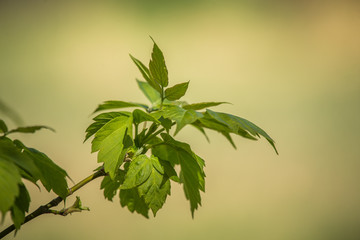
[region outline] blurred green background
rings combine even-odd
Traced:
[[[105,201],[99,188],[100,180],[95,181],[76,193],[92,211],[66,217],[42,216],[23,226],[15,239],[195,239],[298,240],[360,239],[360,149],[359,145],[360,121],[360,5],[354,1],[200,1],[146,1],[12,1],[0,0],[0,99],[19,112],[27,125],[42,124],[55,128],[57,132],[41,131],[34,135],[17,135],[28,145],[42,150],[67,171],[76,183],[98,166],[95,154],[90,154],[90,142],[83,144],[85,128],[91,123],[90,114],[100,102],[107,100],[146,101],[138,89],[134,78],[141,76],[128,56],[129,52],[146,63],[149,59],[152,45],[149,35],[153,37],[165,54],[171,85],[190,80],[190,87],[185,99],[190,102],[213,101],[226,101],[234,104],[219,106],[215,110],[233,113],[251,120],[263,128],[276,140],[280,155],[276,155],[265,140],[254,142],[236,137],[238,150],[234,150],[221,135],[209,132],[211,143],[207,143],[201,134],[189,127],[178,135],[179,140],[189,142],[196,153],[206,160],[207,184],[202,206],[192,219],[187,201],[180,186],[172,184],[172,194],[156,217],[149,220],[120,207],[117,197],[113,203]],[[52,199],[54,195],[29,185],[32,195],[31,210]],[[10,223],[8,215],[1,229]]]

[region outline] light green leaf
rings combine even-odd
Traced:
[[[8,134],[17,132],[22,133],[33,133],[41,129],[47,129],[52,131],[55,132],[55,130],[54,129],[47,126],[30,126],[28,127],[21,127],[8,131],[7,135]]]
[[[149,177],[153,168],[152,165],[151,159],[149,158],[145,155],[139,155],[139,156],[132,160],[130,164],[129,169],[126,174],[125,177],[124,183],[122,184],[121,189],[130,189],[138,186],[146,181]]]
[[[133,114],[133,120],[134,124],[138,124],[142,122],[149,121],[154,122],[160,124],[160,121],[155,118],[151,115],[141,110],[137,109],[135,110],[134,110],[132,114]]]
[[[165,98],[169,100],[174,101],[179,99],[184,96],[188,88],[189,82],[187,82],[183,83],[177,84],[172,87],[166,89],[165,92]]]
[[[140,71],[142,75],[149,85],[154,89],[160,93],[161,93],[161,88],[157,82],[153,79],[151,78],[149,69],[140,61],[132,56],[131,54],[130,56],[131,58]]]
[[[153,212],[154,216],[156,216],[157,211],[162,207],[166,200],[168,194],[169,196],[170,194],[170,182],[168,178],[166,178],[154,168],[152,168],[151,173],[148,179],[142,184],[138,187],[139,195],[143,197],[144,197],[145,202]],[[156,158],[153,155],[152,158]]]
[[[220,105],[221,104],[227,104],[227,102],[203,102],[201,103],[197,103],[186,105],[183,106],[184,109],[188,110],[192,109],[193,110],[200,110],[202,109],[211,107]]]
[[[89,126],[86,130],[86,136],[84,142],[93,135],[100,129],[108,122],[117,117],[122,116],[128,116],[128,117],[132,114],[129,112],[121,111],[119,112],[110,112],[102,113],[98,115],[94,118],[93,119],[95,122],[90,125]]]
[[[102,104],[99,105],[94,112],[94,113],[100,111],[112,109],[124,108],[133,107],[140,107],[146,109],[148,109],[148,106],[144,104],[143,104],[128,102],[112,100],[110,101],[106,101]]]
[[[0,132],[6,133],[8,130],[8,129],[5,123],[1,118],[0,121]]]
[[[159,85],[163,87],[163,88],[168,86],[168,71],[166,66],[164,57],[162,52],[158,46],[152,38],[154,44],[152,53],[152,57],[149,64],[150,75],[151,79],[158,83]]]
[[[153,105],[160,103],[161,99],[161,97],[158,91],[153,88],[149,83],[137,80],[138,85],[141,90],[148,99],[152,104]],[[161,89],[160,90],[161,92]]]
[[[149,213],[149,208],[147,204],[145,202],[144,198],[139,196],[138,190],[137,188],[134,188],[130,189],[121,189],[119,193],[120,203],[122,207],[128,206],[129,211],[133,212],[135,211],[140,214],[147,218],[149,218],[148,211]]]
[[[0,211],[1,213],[4,218],[5,214],[13,205],[17,196],[19,195],[19,185],[21,182],[21,177],[17,168],[13,163],[4,159],[0,156]]]

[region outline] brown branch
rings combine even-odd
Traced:
[[[62,197],[58,196],[45,205],[41,206],[30,214],[25,217],[25,221],[21,224],[24,224],[41,215],[47,213],[51,213],[50,208],[57,206],[60,203],[64,200]],[[69,188],[67,195],[68,196],[72,195],[73,193],[81,188],[88,183],[97,178],[106,175],[104,169],[101,169],[96,172],[92,174],[78,183],[73,186],[73,187]],[[1,239],[16,229],[14,224],[0,232],[0,239]]]

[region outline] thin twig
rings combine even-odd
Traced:
[[[57,206],[60,203],[64,200],[62,197],[58,196],[45,205],[40,206],[40,207],[30,214],[25,217],[25,220],[23,224],[24,224],[41,215],[47,213],[51,213],[50,208]],[[88,183],[97,178],[106,175],[104,169],[101,169],[96,172],[92,174],[70,188],[68,190],[67,196],[69,196],[73,194],[73,193],[81,188]],[[1,239],[16,229],[14,224],[3,230],[0,234],[0,239]]]

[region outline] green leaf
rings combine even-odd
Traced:
[[[197,120],[203,117],[203,114],[194,110],[187,110],[184,114],[180,122],[177,123],[177,127],[175,132],[174,135],[175,135],[185,126],[193,123]]]
[[[23,184],[19,184],[19,189],[20,191],[18,196],[16,197],[15,202],[11,209],[11,217],[15,226],[16,230],[19,230],[21,226],[25,219],[25,212],[28,212],[30,203],[30,196],[26,188]]]
[[[149,177],[151,173],[152,169],[152,163],[150,158],[149,158],[145,155],[139,155],[139,156],[132,160],[130,164],[129,169],[126,174],[125,177],[124,183],[122,184],[121,189],[130,189],[138,186],[145,182]]]
[[[157,170],[155,166],[161,167],[159,160],[155,157],[151,155],[151,161],[153,164],[153,168],[151,169],[151,173],[147,180],[142,184],[138,187],[139,195],[144,197],[145,202],[153,212],[154,216],[156,216],[157,211],[161,208],[165,202],[168,194],[170,196],[170,183],[169,179],[165,177],[159,172]]]
[[[229,114],[219,112],[215,112],[208,109],[207,108],[207,113],[214,119],[220,122],[229,127],[232,131],[233,132],[242,136],[243,131],[248,132],[255,137],[260,137],[260,135],[267,139],[267,140],[272,146],[277,154],[278,154],[277,149],[276,149],[274,140],[263,130],[262,129],[251,122],[247,120],[240,117]]]
[[[227,102],[203,102],[201,103],[197,103],[186,105],[183,106],[184,109],[188,110],[192,109],[190,110],[200,110],[202,109],[211,107],[220,105],[221,104],[227,104]]]
[[[21,127],[8,131],[7,135],[8,134],[17,132],[22,133],[33,133],[41,129],[47,129],[52,131],[54,132],[56,131],[52,128],[45,126],[30,126],[28,127]]]
[[[0,139],[0,159],[7,160],[14,163],[18,168],[19,172],[21,176],[31,181],[35,184],[38,179],[39,179],[40,173],[37,167],[34,163],[32,159],[28,157],[28,156],[23,150],[23,148],[26,148],[20,141],[16,140],[14,142],[9,139],[10,138],[3,137],[1,138]]]
[[[184,96],[188,88],[189,82],[187,82],[183,83],[177,84],[172,87],[166,89],[165,92],[165,98],[167,98],[169,100],[174,101],[179,99]]]
[[[46,189],[48,191],[53,190],[56,194],[60,196],[64,199],[67,197],[68,191],[68,186],[66,180],[66,178],[68,175],[65,170],[64,170],[54,163],[48,156],[41,152],[35,149],[31,148],[24,148],[24,153],[28,155],[34,162],[38,169],[41,174],[40,176],[40,180]]]
[[[110,112],[102,113],[97,116],[92,120],[96,121],[90,125],[89,126],[86,130],[86,136],[84,142],[93,135],[100,129],[108,122],[117,117],[122,116],[128,116],[128,117],[132,114],[129,112],[122,111],[120,112]]]
[[[5,214],[13,205],[17,196],[19,195],[19,185],[21,182],[21,177],[17,168],[13,163],[8,161],[0,156],[0,211],[1,213],[4,218]]]
[[[5,123],[1,118],[0,121],[0,132],[6,133],[8,130],[8,129]]]
[[[147,218],[149,218],[148,211],[149,213],[149,208],[145,202],[144,198],[139,196],[139,194],[137,188],[132,188],[134,189],[121,189],[119,193],[120,203],[122,207],[128,206],[129,211],[133,212],[135,211],[140,214]]]
[[[110,201],[112,201],[113,197],[116,195],[117,191],[120,187],[124,180],[125,172],[122,170],[120,170],[117,175],[116,175],[114,180],[112,180],[109,176],[105,176],[102,181],[101,184],[101,189],[104,189],[104,197]]]
[[[151,115],[141,110],[137,109],[132,112],[134,121],[133,119],[134,124],[138,124],[142,122],[149,121],[154,122],[160,124],[160,121],[155,118]]]
[[[99,105],[94,112],[94,113],[100,111],[112,109],[124,108],[131,107],[140,107],[146,109],[148,109],[148,106],[144,104],[134,103],[130,102],[118,101],[113,100],[109,101],[106,101],[102,104]]]
[[[152,38],[154,44],[152,53],[152,57],[149,64],[150,75],[151,79],[158,83],[162,88],[167,87],[168,85],[168,71],[166,66],[164,57],[162,52],[158,46]]]
[[[210,140],[206,133],[204,128],[200,126],[195,123],[192,123],[191,125],[200,131],[205,137],[208,142],[210,142]]]
[[[104,162],[104,166],[105,172],[109,173],[110,177],[113,179],[118,168],[122,163],[126,152],[124,148],[124,139],[127,134],[131,137],[132,131],[132,117],[120,116],[115,118],[107,123],[96,133],[94,138],[92,142],[92,152],[99,151],[98,156],[98,162]]]
[[[174,140],[170,135],[164,133],[160,135],[164,139],[164,144],[156,146],[152,149],[152,153],[160,159],[163,160],[168,161],[172,164],[180,164],[181,169],[180,173],[180,177],[181,181],[184,185],[184,190],[186,198],[190,201],[190,206],[193,217],[194,215],[194,211],[201,205],[201,201],[200,190],[203,191],[205,190],[205,175],[203,170],[204,164],[203,160],[195,154],[192,151],[189,145],[185,143]]]
[[[146,82],[141,81],[137,80],[138,85],[141,90],[148,99],[152,104],[153,105],[160,103],[161,99],[161,97],[158,91],[148,83]],[[161,89],[160,90],[161,92]]]
[[[131,54],[130,56],[131,58],[140,71],[142,75],[149,85],[154,89],[160,93],[162,92],[161,88],[157,82],[152,78],[151,78],[149,69],[140,61],[132,56]]]

